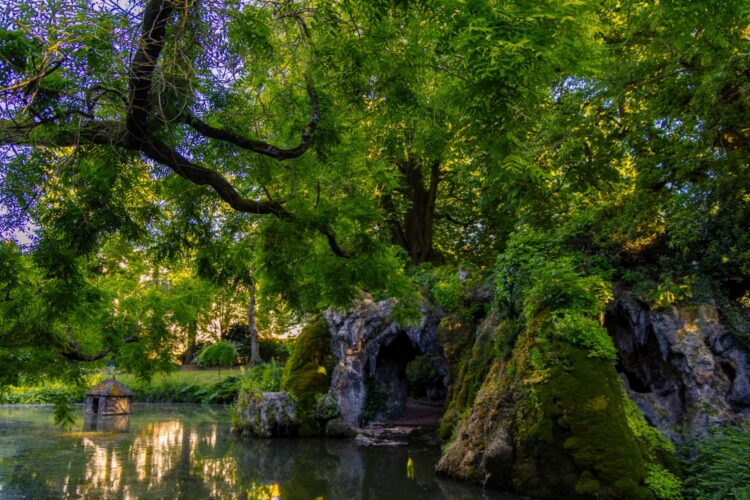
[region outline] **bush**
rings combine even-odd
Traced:
[[[317,395],[324,394],[329,390],[333,360],[331,352],[330,335],[327,324],[324,318],[318,317],[305,326],[294,343],[291,355],[283,369],[281,388],[293,396],[297,403],[298,417],[300,421],[300,434],[304,436],[319,434],[321,430],[319,424],[314,418],[314,410]]]
[[[273,361],[255,366],[250,369],[245,371],[244,375],[241,381],[240,387],[243,392],[275,392],[280,390],[282,373],[282,366]]]
[[[222,341],[227,341],[233,343],[235,346],[237,353],[238,360],[240,364],[245,364],[249,363],[251,356],[251,350],[249,330],[247,324],[243,323],[233,323],[229,328],[227,332],[222,336]]]
[[[236,323],[231,325],[227,334],[222,337],[223,340],[232,342],[236,346],[239,364],[249,364],[251,357],[251,344],[249,330],[247,324],[241,323]],[[258,347],[261,360],[266,361],[274,360],[279,363],[283,364],[288,358],[290,353],[290,342],[282,339],[270,337],[266,338],[258,337]]]
[[[267,361],[271,361],[273,360],[283,365],[290,356],[291,346],[291,342],[276,338],[259,338],[259,353],[262,360]]]
[[[682,484],[679,478],[664,468],[656,464],[646,464],[647,475],[645,483],[658,499],[667,500],[683,500],[682,489]]]
[[[0,404],[49,404],[61,401],[72,404],[84,402],[85,389],[66,386],[58,382],[51,382],[38,386],[10,386],[6,388],[4,392],[0,393]]]
[[[432,290],[433,299],[437,306],[446,311],[454,311],[458,309],[463,302],[464,294],[464,289],[463,285],[459,280],[457,275],[442,279],[435,284]]]
[[[716,429],[709,436],[692,442],[682,448],[680,455],[687,472],[685,482],[687,496],[698,500],[719,499],[746,499],[750,497],[750,420],[740,426]]]
[[[198,356],[198,358],[202,366],[215,367],[229,367],[233,365],[237,357],[237,352],[235,346],[230,342],[222,341],[208,346],[202,350]]]

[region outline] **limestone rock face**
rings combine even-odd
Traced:
[[[298,423],[296,416],[296,404],[287,392],[239,393],[235,408],[237,419],[234,430],[246,436],[267,437],[294,435],[297,429]]]
[[[404,372],[406,364],[417,355],[426,355],[441,379],[437,387],[431,389],[437,398],[444,396],[448,370],[437,337],[437,331],[442,315],[441,311],[425,311],[418,325],[405,328],[391,318],[393,305],[391,301],[376,302],[366,298],[351,309],[343,312],[331,309],[326,314],[331,333],[332,352],[336,362],[332,375],[331,389],[337,400],[341,422],[352,428],[361,426],[367,398],[368,382],[371,388],[375,386],[382,396],[384,406],[380,415],[387,417],[396,417],[403,413],[408,393],[408,385]]]
[[[728,424],[740,420],[750,412],[750,372],[746,355],[727,327],[720,321],[717,309],[710,305],[672,307],[665,310],[654,311],[627,295],[622,295],[608,307],[605,322],[619,352],[618,370],[623,378],[629,396],[642,410],[648,422],[673,439],[678,440],[704,434],[709,427]]]

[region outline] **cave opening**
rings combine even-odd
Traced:
[[[660,347],[649,323],[635,325],[633,318],[624,310],[619,307],[614,307],[606,313],[604,323],[618,350],[618,361],[615,367],[626,383],[629,390],[638,394],[657,394],[674,393],[679,389],[674,385],[674,369],[670,360],[663,357]]]
[[[393,340],[381,347],[375,359],[374,367],[366,383],[367,389],[367,400],[365,408],[365,420],[385,420],[392,421],[407,417],[413,413],[416,406],[432,405],[441,410],[448,392],[443,379],[435,367],[435,360],[415,346],[405,332],[399,332]]]

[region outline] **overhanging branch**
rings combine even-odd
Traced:
[[[279,160],[284,160],[298,157],[308,150],[311,144],[314,132],[317,128],[320,116],[319,100],[309,75],[305,75],[307,92],[311,103],[311,116],[309,122],[302,131],[300,144],[293,148],[285,149],[257,140],[246,138],[227,130],[214,127],[208,124],[191,114],[185,115],[184,122],[202,135],[211,138],[231,143],[239,147]]]
[[[27,122],[22,124],[12,120],[0,121],[0,144],[57,147],[91,144],[117,147],[139,152],[156,162],[164,165],[193,184],[209,186],[236,211],[258,214],[272,214],[294,221],[294,216],[285,210],[281,203],[270,199],[262,201],[244,197],[220,172],[199,165],[183,156],[174,148],[156,137],[151,128],[153,74],[165,43],[166,28],[172,16],[174,0],[149,0],[145,6],[141,34],[130,68],[129,87],[125,122],[92,119],[90,114],[74,110],[65,115],[52,117],[44,123]],[[245,138],[231,132],[213,127],[193,116],[186,118],[185,122],[206,137],[226,141],[242,148],[280,160],[298,157],[309,148],[320,118],[319,101],[310,77],[306,74],[306,88],[311,101],[311,120],[302,131],[300,145],[290,149],[280,148],[264,142]],[[340,247],[332,230],[327,226],[317,226],[316,230],[324,236],[334,254],[343,258],[353,257]],[[77,122],[76,126],[68,122],[73,114],[89,118]],[[44,127],[44,133],[35,133],[38,127]],[[74,349],[67,354],[77,356]]]
[[[69,340],[65,350],[61,351],[61,355],[66,358],[73,361],[90,362],[97,361],[104,358],[112,352],[112,348],[105,349],[95,354],[85,354],[82,347],[78,342],[71,338]],[[133,343],[141,340],[136,337],[127,337],[123,339],[123,343]]]

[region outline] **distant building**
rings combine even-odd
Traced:
[[[130,409],[133,396],[133,392],[121,383],[112,378],[104,381],[96,385],[86,393],[85,411],[86,413],[102,415],[125,415],[130,414]]]

